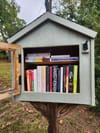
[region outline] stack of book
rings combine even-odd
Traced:
[[[78,87],[78,65],[44,65],[46,66],[42,65],[43,66],[38,65],[36,69],[32,69],[26,70],[27,89],[27,91],[40,92],[52,92],[69,93],[77,93],[79,92]]]
[[[72,57],[69,55],[53,55],[50,57],[50,61],[53,62],[57,62],[61,61],[59,62],[64,61],[68,61],[79,60],[79,58],[77,57]]]
[[[27,54],[27,56],[25,58],[25,62],[37,62],[50,61],[50,53],[33,53],[35,54],[31,53],[33,54]]]
[[[35,54],[27,54],[27,56],[25,58],[25,62],[46,62],[47,61],[52,62],[56,62],[69,61],[76,61],[80,59],[77,57],[72,57],[69,55],[50,55],[50,53],[35,53],[37,54],[33,53]]]

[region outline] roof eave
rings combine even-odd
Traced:
[[[55,15],[48,12],[46,13],[34,21],[23,29],[16,33],[16,34],[9,38],[8,39],[7,41],[10,43],[12,43],[16,41],[29,32],[33,29],[40,25],[40,24],[44,22],[48,19],[50,19],[50,20],[62,25],[68,28],[78,32],[82,34],[91,38],[95,38],[97,34],[98,33],[94,31],[85,27],[75,23],[68,20],[66,20],[60,17]]]

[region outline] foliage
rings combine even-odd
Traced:
[[[96,90],[96,97],[97,105],[100,105],[100,0],[73,0],[75,1],[71,0],[59,0],[61,7],[57,9],[57,12],[56,13],[61,16],[72,21],[76,21],[75,22],[80,24],[97,31],[98,33],[96,40],[95,51],[95,74],[96,72],[95,76]]]
[[[15,1],[16,0],[0,0],[0,35],[4,42],[5,41],[6,41],[7,38],[11,36],[25,25],[25,21],[19,18],[18,18],[17,14],[20,12],[20,8]]]
[[[96,54],[95,62],[96,62],[95,68],[96,70],[95,74],[96,82],[95,80],[96,88],[96,95],[97,105],[99,105],[100,107],[100,46],[97,45],[96,48],[95,52],[96,51],[95,55]]]
[[[80,24],[87,26],[89,28],[95,29],[95,28],[100,26],[100,19],[99,14],[100,16],[100,9],[99,11],[100,7],[100,1],[98,0],[81,0],[81,3],[78,9],[77,22]]]
[[[73,2],[75,3],[71,2],[71,0],[59,0],[59,7],[56,7],[56,11],[57,9],[56,14],[64,18],[74,21],[76,17],[76,6],[74,6],[78,3],[77,2]]]

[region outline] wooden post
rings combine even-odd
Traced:
[[[48,129],[48,133],[59,133],[59,131],[58,120],[61,119],[65,118],[73,109],[74,108],[78,105],[63,104],[55,103],[35,103],[31,102],[31,103],[37,110],[41,112],[43,116],[47,119],[49,124]]]
[[[48,129],[48,133],[58,133],[58,125],[57,120],[56,109],[57,105],[55,104],[49,104],[48,106],[49,108],[48,113],[48,117],[47,117],[49,125]]]

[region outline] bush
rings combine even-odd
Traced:
[[[7,54],[0,53],[0,60],[7,60],[8,58]]]

